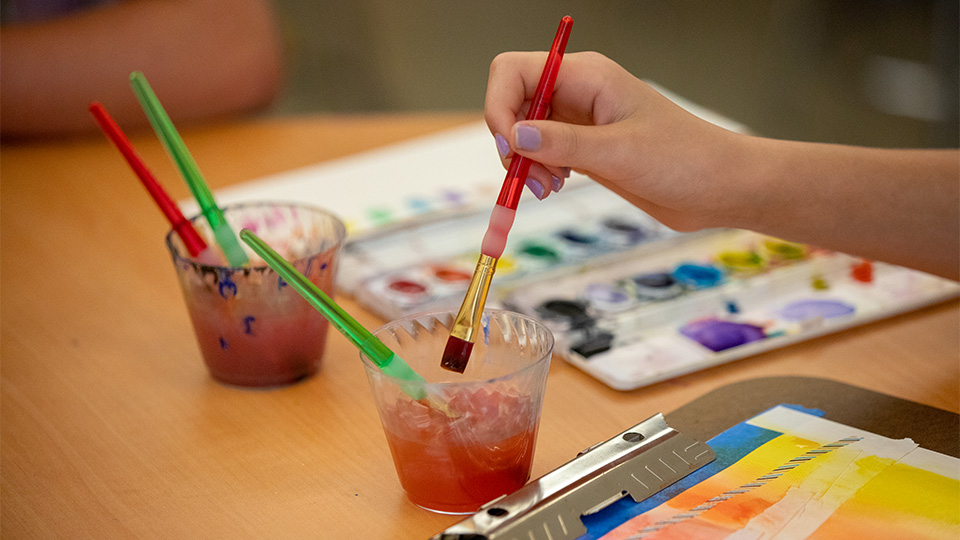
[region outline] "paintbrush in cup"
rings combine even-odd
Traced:
[[[138,177],[170,224],[173,230],[178,234],[191,257],[207,264],[219,264],[219,258],[185,217],[142,160],[130,141],[106,110],[102,104],[95,102],[90,104],[89,109],[94,118],[106,136],[112,141]]]
[[[130,76],[130,82],[136,96],[153,128],[183,176],[214,233],[214,238],[222,250],[229,264],[234,267],[240,267],[248,264],[248,259],[232,229],[215,201],[212,193],[204,180],[196,163],[163,107],[144,76],[141,72],[133,72]]]
[[[441,361],[442,368],[463,374],[469,360],[479,329],[481,318],[497,263],[505,248],[507,237],[512,226],[524,183],[533,160],[516,154],[512,159],[481,245],[481,254],[463,302],[455,319]],[[573,21],[571,17],[565,16],[561,20],[527,115],[526,120],[540,120],[545,119]]]
[[[426,380],[412,368],[337,304],[315,284],[308,279],[253,232],[244,228],[240,233],[240,238],[308,302],[316,309],[365,356],[371,360],[383,373],[400,380],[401,387],[406,394],[416,400],[427,403],[450,416],[456,416],[445,403],[427,393],[425,388]]]

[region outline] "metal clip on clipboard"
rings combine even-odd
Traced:
[[[715,454],[708,446],[669,427],[660,413],[606,441],[594,445],[580,453],[576,458],[514,492],[487,503],[472,516],[435,535],[431,540],[574,540],[587,532],[579,517],[597,512],[628,495],[636,502],[642,501],[715,459]]]

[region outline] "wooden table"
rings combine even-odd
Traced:
[[[2,490],[0,521],[2,537],[113,538],[426,538],[463,518],[427,513],[408,502],[401,491],[357,354],[343,337],[331,332],[320,375],[299,384],[275,390],[243,390],[217,384],[206,374],[162,238],[168,227],[115,149],[96,135],[85,140],[2,146],[2,302],[0,427]],[[668,412],[723,384],[764,376],[797,374],[830,378],[955,412],[960,411],[960,310],[954,301],[626,393],[614,391],[557,358],[551,366],[533,474],[535,478],[572,459],[579,450],[613,435],[656,412]],[[182,131],[185,139],[213,189],[478,120],[479,114],[349,117],[330,116],[230,123]],[[131,136],[143,157],[177,200],[189,195],[153,134],[142,132]],[[342,305],[370,329],[384,322],[344,298]]]

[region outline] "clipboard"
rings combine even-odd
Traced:
[[[487,503],[475,514],[434,536],[431,540],[574,540],[587,532],[579,517],[597,512],[628,496],[639,503],[712,461],[715,457],[712,449],[702,442],[745,420],[783,403],[798,403],[825,411],[825,418],[893,439],[911,438],[923,448],[960,459],[960,415],[827,379],[803,377],[773,377],[742,381],[721,387],[666,415],[656,415],[603,442],[584,450],[573,460],[513,493]]]
[[[825,378],[793,376],[782,376],[751,379],[722,386],[665,415],[667,422],[676,429],[698,439],[706,441],[730,427],[781,403],[793,403],[825,411],[825,418],[893,439],[910,438],[924,448],[960,459],[960,415],[951,412]]]

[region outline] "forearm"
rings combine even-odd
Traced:
[[[741,205],[727,216],[725,225],[752,229],[787,239],[919,269],[954,279],[960,278],[960,152],[953,150],[889,150],[752,138],[744,138],[744,149],[736,165],[725,172],[740,178],[729,178],[727,182],[743,184]]]
[[[143,125],[146,121],[127,82],[131,71],[142,70],[174,119],[187,120],[256,108],[269,102],[278,90],[282,75],[282,49],[269,5],[258,0],[226,3],[214,0],[184,1],[145,0],[138,2],[127,2],[40,24],[5,26],[0,34],[0,113],[4,135],[25,136],[84,132],[95,128],[86,109],[91,101],[102,101],[122,126]]]

